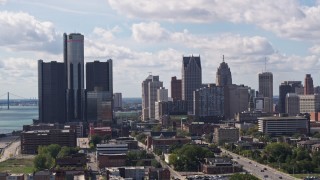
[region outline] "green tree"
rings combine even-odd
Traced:
[[[78,148],[69,147],[65,146],[63,146],[59,152],[57,156],[57,158],[60,158],[72,155],[72,154],[76,154],[78,152]]]
[[[260,179],[250,174],[242,174],[236,173],[238,174],[235,174],[231,176],[230,176],[229,180],[258,180]]]
[[[48,152],[51,156],[52,157],[55,159],[60,151],[61,150],[61,146],[57,144],[52,144],[48,146],[47,145],[47,150]]]
[[[285,143],[269,143],[265,148],[263,152],[263,154],[265,157],[267,161],[272,163],[274,162],[279,163],[283,163],[286,161],[287,157],[287,156],[291,156],[292,152],[292,149],[289,144]]]
[[[157,125],[153,127],[152,126],[152,131],[157,132],[161,131],[162,129],[162,128],[161,124],[159,124]]]
[[[102,137],[98,135],[95,134],[91,136],[91,140],[90,141],[94,146],[95,148],[97,144],[101,143],[102,139]]]
[[[35,157],[34,162],[34,166],[36,170],[36,171],[45,170],[43,169],[48,169],[52,168],[55,164],[54,159],[48,154],[39,154]]]
[[[209,149],[194,145],[185,145],[180,148],[181,149],[176,149],[173,154],[170,155],[169,159],[169,163],[173,165],[177,171],[197,171],[199,167],[200,163],[204,161],[204,158],[210,158],[214,157],[214,155]]]
[[[145,143],[145,139],[148,137],[143,133],[141,133],[137,135],[136,138],[139,142],[144,143]]]
[[[157,160],[153,159],[151,161],[151,165],[156,168],[161,168],[162,166],[161,165]]]

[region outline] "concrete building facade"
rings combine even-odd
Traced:
[[[300,113],[300,100],[298,95],[294,93],[288,93],[286,96],[286,113],[290,116],[295,116]]]
[[[309,120],[303,117],[292,116],[290,117],[278,117],[272,116],[274,117],[262,117],[258,118],[258,131],[271,136],[282,136],[286,135],[287,136],[291,136],[296,133],[307,134],[309,133]]]
[[[156,118],[155,117],[155,103],[157,100],[157,89],[160,89],[158,88],[163,87],[163,82],[159,81],[159,76],[157,76],[149,75],[142,83],[142,120],[145,121]]]
[[[224,116],[224,107],[225,109],[224,102],[224,88],[221,86],[217,86],[214,84],[210,84],[212,85],[208,85],[208,87],[201,88],[194,91],[194,115],[199,116]]]
[[[300,103],[300,113],[305,113],[316,112],[320,112],[320,95],[316,94],[314,95],[299,95]]]

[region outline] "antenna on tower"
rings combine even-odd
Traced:
[[[265,72],[267,72],[266,69],[266,62],[267,64],[266,60],[267,62],[267,57],[265,57]]]
[[[223,63],[224,61],[224,54],[223,56]]]

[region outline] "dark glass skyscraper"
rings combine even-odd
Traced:
[[[113,80],[112,63],[111,59],[104,62],[97,61],[91,62],[86,63],[86,88],[87,93],[86,98],[86,117],[88,122],[95,122],[101,123],[105,125],[111,125],[113,117]]]
[[[173,101],[182,100],[182,81],[181,79],[177,79],[175,75],[174,77],[171,78],[171,96],[173,100]]]
[[[299,91],[303,86],[302,87],[301,81],[284,81],[279,87],[279,98],[278,105],[279,113],[285,113],[286,111],[286,95],[289,93],[293,93],[300,94]]]
[[[311,74],[306,74],[304,87],[304,95],[313,95],[314,93],[313,78],[312,80]]]
[[[188,57],[183,57],[182,68],[182,100],[186,100],[187,102],[188,109],[188,113],[193,113],[193,92],[198,89],[201,88],[202,84],[202,72],[201,65],[200,56],[196,57],[192,56],[186,56]]]
[[[113,94],[112,65],[112,60],[110,59],[106,61],[108,62],[102,62],[98,61],[90,62],[86,63],[86,90],[89,91],[94,91],[95,86],[96,87],[100,87],[102,91],[106,91],[111,93],[112,94]]]
[[[63,46],[64,48],[64,60],[66,72],[67,73],[65,79],[67,83],[67,115],[68,121],[83,121],[84,119],[84,88],[84,36],[78,33],[73,33],[68,35],[64,34]]]
[[[45,123],[64,123],[66,119],[66,100],[65,96],[66,84],[64,80],[65,76],[65,68],[64,63],[60,63],[53,61],[54,62],[44,63],[41,59],[38,62],[38,87],[39,109],[39,118],[40,122]]]

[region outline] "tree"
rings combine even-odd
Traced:
[[[162,166],[161,165],[157,160],[153,159],[152,158],[151,165],[156,168],[161,168]]]
[[[162,128],[161,124],[159,124],[155,126],[152,128],[152,131],[156,132],[160,132],[162,129]]]
[[[230,176],[229,180],[258,180],[260,179],[250,174],[242,174],[236,173],[238,174],[235,174],[231,176]]]
[[[102,139],[102,137],[98,135],[95,134],[91,136],[91,140],[90,141],[94,146],[95,148],[97,144],[101,143]]]
[[[214,157],[214,155],[209,149],[194,145],[185,145],[181,147],[183,148],[176,149],[173,154],[170,155],[169,159],[169,163],[173,165],[176,170],[181,171],[197,171],[199,166],[201,162],[204,162],[204,158],[210,158]]]
[[[61,146],[57,144],[52,144],[48,146],[47,145],[47,150],[48,152],[51,156],[52,157],[55,159],[60,151],[61,150]]]
[[[271,162],[272,163],[274,162],[279,163],[283,163],[286,161],[287,157],[287,156],[291,156],[292,152],[292,148],[286,143],[269,143],[265,148],[263,152],[263,156],[264,154],[266,159],[267,157],[267,162]]]
[[[60,158],[72,155],[72,154],[76,154],[78,151],[78,149],[76,148],[71,147],[63,146],[57,156],[57,158]]]
[[[49,169],[53,167],[55,163],[53,158],[48,154],[39,154],[35,157],[34,162],[34,166],[37,172],[38,171],[46,169]]]

